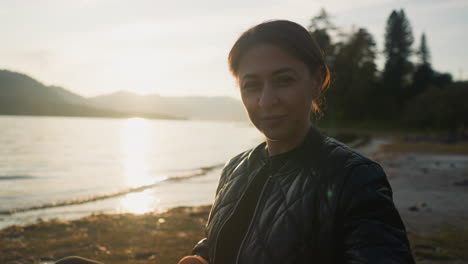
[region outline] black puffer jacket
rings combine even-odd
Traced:
[[[392,200],[392,190],[382,169],[378,164],[360,155],[332,138],[323,136],[312,127],[296,155],[289,159],[281,169],[269,177],[263,188],[252,220],[239,250],[236,264],[246,264],[329,263],[414,263],[410,250],[404,226]],[[206,228],[207,236],[195,246],[193,253],[204,257],[212,264],[224,264],[216,262],[216,245],[224,241],[217,241],[220,231],[235,209],[238,202],[252,180],[266,163],[268,155],[264,143],[254,149],[243,153],[230,160],[223,170],[215,199]]]

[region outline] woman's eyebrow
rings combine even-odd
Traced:
[[[252,73],[250,73],[243,75],[241,78],[241,80],[250,79],[257,78],[257,75]]]
[[[272,75],[276,75],[281,74],[287,72],[297,73],[296,72],[293,68],[287,67],[283,67],[285,68],[281,68],[277,70],[275,70],[272,74]]]
[[[274,71],[273,71],[271,75],[276,75],[288,72],[295,73],[297,72],[292,68],[290,67],[282,67],[284,68],[280,68]],[[258,77],[257,74],[251,73],[247,73],[241,77],[241,80],[257,78]]]

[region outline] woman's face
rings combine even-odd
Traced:
[[[312,102],[318,95],[320,90],[318,79],[313,75],[305,64],[275,45],[269,44],[260,44],[248,50],[240,59],[238,71],[238,80],[243,103],[253,124],[270,140],[292,140],[296,137],[303,136],[310,126],[310,114]]]

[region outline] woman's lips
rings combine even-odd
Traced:
[[[269,126],[276,126],[280,124],[284,119],[287,116],[285,115],[269,115],[271,116],[266,116],[261,118],[262,122],[266,125]]]

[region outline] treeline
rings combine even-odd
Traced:
[[[394,10],[388,18],[385,31],[385,41],[382,53],[385,58],[385,64],[382,72],[377,68],[376,59],[379,53],[373,36],[364,28],[359,28],[347,33],[334,25],[326,11],[322,9],[319,14],[311,19],[309,30],[319,43],[323,50],[332,75],[332,82],[325,94],[324,114],[320,121],[324,125],[343,124],[377,124],[389,127],[393,126],[408,127],[423,129],[448,130],[463,136],[468,123],[468,82],[454,82],[450,74],[436,71],[432,66],[429,46],[424,33],[420,36],[419,44],[415,45],[410,23],[405,14],[404,10]]]

